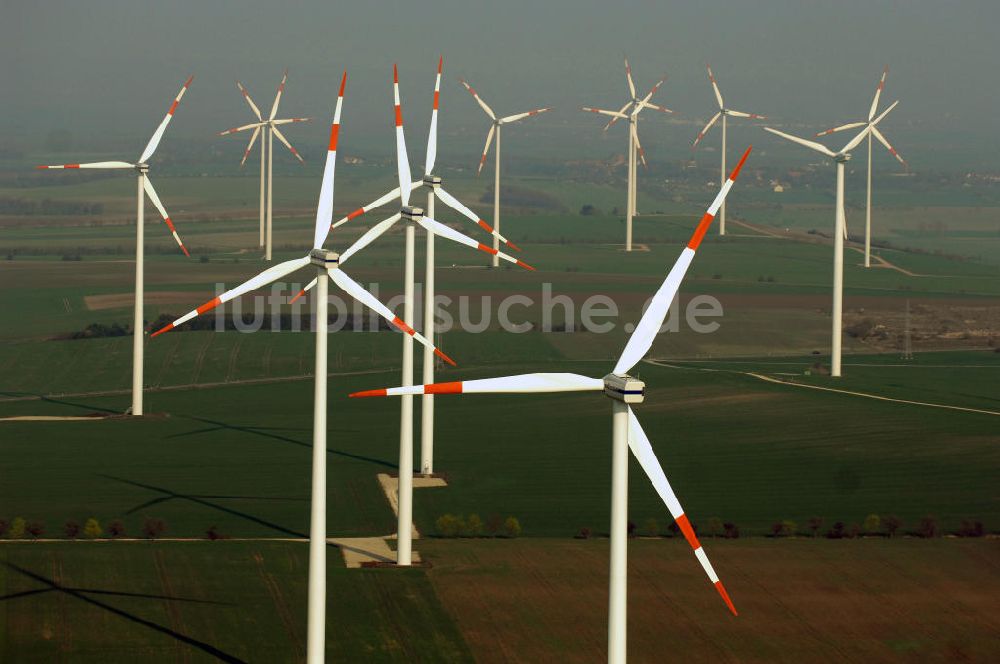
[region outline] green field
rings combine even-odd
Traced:
[[[847,541],[764,538],[776,521],[859,524],[871,513],[900,517],[904,534],[929,515],[948,533],[971,519],[998,533],[1000,508],[995,479],[1000,469],[1000,375],[996,201],[987,196],[974,209],[959,191],[931,192],[916,202],[889,186],[880,197],[878,238],[892,244],[876,252],[894,267],[865,270],[850,249],[845,270],[847,323],[871,318],[889,329],[883,342],[845,335],[845,376],[835,381],[822,374],[828,361],[831,249],[827,239],[831,203],[814,191],[795,187],[779,206],[765,183],[749,179],[730,207],[730,237],[708,236],[681,291],[681,313],[695,295],[711,295],[725,308],[718,331],[701,335],[686,327],[660,336],[636,372],[648,385],[647,399],[636,410],[688,515],[705,532],[711,519],[733,522],[744,536],[736,541],[707,538],[706,548],[744,615],[731,621],[682,542],[672,538],[631,543],[631,654],[640,661],[683,650],[694,661],[988,661],[1000,655],[996,619],[1000,583],[995,540],[874,538]],[[313,342],[310,332],[176,332],[146,341],[146,417],[72,421],[0,421],[0,518],[42,522],[46,537],[60,538],[67,520],[123,521],[128,536],[138,536],[147,517],[164,520],[167,537],[203,540],[209,527],[227,538],[263,538],[253,542],[0,543],[0,659],[14,661],[170,661],[298,661],[304,649],[306,546],[286,539],[306,537],[309,523]],[[429,568],[346,570],[331,547],[327,653],[333,661],[600,661],[604,653],[610,468],[608,404],[598,395],[437,397],[435,466],[449,487],[416,491],[413,513]],[[481,333],[452,329],[438,342],[460,365],[438,371],[439,381],[536,371],[607,374],[626,339],[623,323],[635,322],[713,194],[710,187],[641,184],[636,254],[622,253],[621,187],[522,175],[510,183],[551,197],[553,208],[512,210],[502,227],[538,272],[482,269],[486,257],[438,242],[438,294],[471,300],[470,321],[491,317]],[[2,187],[0,197],[102,202],[101,216],[29,218],[0,215],[0,259],[0,329],[0,417],[121,413],[129,404],[132,336],[65,340],[91,323],[130,323],[134,247],[129,177]],[[329,535],[388,536],[397,524],[375,476],[398,468],[398,401],[347,399],[348,392],[398,384],[399,333],[341,331],[330,338]],[[264,269],[256,246],[255,177],[178,177],[169,171],[155,182],[195,258],[185,259],[148,209],[146,319],[181,314],[212,296],[215,283],[233,285]],[[299,256],[309,241],[317,180],[303,173],[276,182],[276,261]],[[543,332],[542,283],[579,306],[592,295],[608,295],[619,309],[614,332]],[[346,272],[387,300],[401,292],[402,237],[395,231],[346,264]],[[520,541],[427,539],[445,513],[516,516],[524,528]],[[670,516],[634,464],[630,484],[629,520],[667,534]],[[338,212],[345,212],[391,181],[387,168],[344,168],[338,181]],[[515,312],[533,330],[514,335],[496,322],[500,300],[523,292],[535,301]],[[447,174],[451,192],[477,202],[487,185],[459,172]],[[900,360],[902,313],[908,300],[913,307],[915,360]],[[328,246],[343,249],[371,224],[365,217],[335,233]],[[305,270],[282,285],[280,300],[309,276]],[[443,212],[437,216],[478,237],[475,227]],[[596,534],[590,542],[572,540],[583,527]],[[598,207],[596,215],[577,215],[584,202]],[[854,234],[864,215],[848,210]],[[557,308],[552,321],[570,323]]]

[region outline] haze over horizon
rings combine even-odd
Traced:
[[[467,162],[481,151],[487,119],[455,80],[464,75],[501,115],[549,105],[556,110],[511,135],[511,141],[534,142],[569,159],[622,150],[620,136],[602,136],[599,122],[578,110],[582,104],[617,108],[625,99],[622,55],[630,57],[638,87],[646,91],[663,73],[669,76],[656,101],[675,110],[683,124],[647,118],[643,143],[654,159],[686,158],[698,125],[712,115],[715,105],[703,64],[712,63],[728,105],[768,115],[774,124],[799,128],[801,136],[860,117],[866,111],[883,65],[891,67],[883,104],[902,101],[883,126],[915,169],[942,166],[1000,169],[997,113],[992,113],[1000,80],[995,29],[1000,23],[1000,5],[984,1],[948,5],[931,1],[826,4],[776,0],[739,4],[712,2],[667,7],[650,1],[614,6],[593,2],[435,3],[432,8],[397,1],[343,6],[308,1],[291,7],[259,2],[136,6],[119,0],[84,3],[5,3],[0,52],[7,62],[0,83],[7,92],[0,144],[26,150],[49,131],[65,129],[84,140],[145,139],[189,72],[196,78],[171,129],[174,138],[222,142],[214,133],[251,118],[233,83],[242,80],[261,107],[269,107],[283,67],[291,70],[281,115],[309,115],[318,121],[294,129],[293,143],[306,153],[322,144],[342,69],[349,71],[343,151],[376,157],[392,153],[390,66],[398,60],[411,159],[423,153],[436,57],[445,55],[442,110],[443,156]],[[748,142],[792,156],[797,150],[745,123],[733,123],[734,142]]]

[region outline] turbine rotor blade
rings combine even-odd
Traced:
[[[648,438],[641,426],[632,408],[628,406],[629,427],[628,436],[629,447],[660,497],[668,509],[707,575],[733,615],[737,615],[737,611],[702,547],[660,464]]]
[[[361,216],[374,209],[376,209],[398,198],[400,193],[399,187],[397,187],[374,201],[364,206],[358,208],[331,225],[331,230],[336,228],[356,218]],[[423,181],[419,180],[411,183],[411,191],[423,186]]]
[[[603,130],[606,131],[612,126],[620,119],[627,118],[626,111],[633,102],[629,101],[624,104],[622,108],[618,111],[618,115],[613,117],[608,122],[605,126]]]
[[[879,82],[867,117],[870,122],[876,113],[881,93],[884,89],[888,70],[887,64],[884,68]]]
[[[193,80],[193,76],[190,76],[186,81],[177,95],[164,118],[150,139],[146,147],[139,158],[139,163],[146,163],[155,151],[158,146],[167,127],[171,120],[176,109],[185,93]]]
[[[356,253],[370,244],[376,239],[392,227],[401,217],[401,213],[397,213],[392,216],[376,224],[365,233],[346,250],[340,254],[340,262],[343,263]]]
[[[530,271],[534,271],[535,268],[507,254],[475,240],[431,218],[425,216],[417,221],[424,229],[436,235],[479,250],[489,254],[497,256],[502,259],[515,264]]]
[[[287,139],[276,127],[272,127],[272,130],[281,143],[283,143],[289,150],[299,161],[300,163],[304,163],[304,160],[298,152],[290,143]]]
[[[869,123],[873,126],[879,124],[899,103],[898,99],[887,108],[875,119]]]
[[[773,134],[777,135],[790,141],[807,147],[830,157],[836,157],[835,153],[825,146],[819,143],[791,135],[769,127],[764,127],[765,130]]]
[[[632,138],[639,153],[640,159],[644,167],[648,168],[646,160],[644,151],[639,140],[637,130],[635,124],[631,124],[631,132]]]
[[[263,120],[261,112],[250,96],[245,87],[237,80],[236,84],[239,90],[250,107],[252,111],[256,116],[258,120]]]
[[[310,260],[309,255],[275,265],[265,270],[237,287],[223,293],[205,303],[152,334],[152,338],[171,330],[192,319],[215,308],[220,305],[242,295],[267,285],[309,264]]]
[[[325,242],[331,227],[333,211],[334,189],[334,180],[340,124],[347,74],[345,69],[340,85],[331,128],[326,159],[315,221],[313,249],[317,249],[322,247]]]
[[[755,119],[767,119],[767,116],[754,113],[743,112],[730,109],[726,109],[726,113],[731,116]]]
[[[624,350],[612,373],[621,375],[627,373],[646,355],[659,331],[688,268],[716,213],[731,189],[753,147],[748,147],[700,221],[689,241],[662,284],[628,340]]]
[[[692,146],[692,150],[695,149],[698,144],[707,134],[710,129],[718,120],[722,116],[722,111],[719,111],[712,117],[701,131],[697,136]]]
[[[874,124],[869,124],[843,147],[838,154],[842,154],[847,153],[854,149],[859,144],[860,144],[869,133],[874,126]]]
[[[455,367],[455,362],[421,334],[415,331],[412,326],[397,316],[369,292],[338,268],[328,269],[329,276],[338,286],[352,297],[376,312],[403,332],[413,337],[422,344],[432,349],[433,353]]]
[[[290,118],[273,120],[271,123],[273,125],[282,125],[292,123],[308,122],[313,118],[305,117],[303,118]]]
[[[614,111],[595,108],[591,107],[582,107],[582,111],[589,112],[599,114],[607,115],[617,119],[624,119],[628,117],[625,113],[618,112]]]
[[[894,157],[908,170],[909,166],[908,164],[888,141],[886,138],[877,127],[873,126],[871,130],[872,133],[875,137],[890,153]]]
[[[218,133],[219,136],[223,136],[240,132],[253,128],[257,128],[261,127],[264,123],[252,123],[232,128],[222,131]]]
[[[180,248],[187,257],[191,257],[180,238],[173,223],[161,202],[148,176],[143,178],[143,186],[146,193],[156,208]]]
[[[487,115],[489,116],[491,120],[496,121],[497,117],[493,111],[468,83],[463,78],[458,79],[461,83],[474,98]]]
[[[527,112],[510,115],[499,119],[499,124],[509,124],[531,116],[534,116],[546,112],[551,109],[546,107],[546,108],[535,109]]]
[[[867,123],[865,122],[852,122],[840,126],[834,127],[818,133],[814,136],[819,137],[824,136],[859,127],[864,127]]]
[[[106,161],[102,162],[80,163],[54,165],[40,165],[35,168],[44,170],[49,169],[128,169],[135,168],[135,165],[127,162],[119,161]]]
[[[436,197],[448,206],[457,211],[495,237],[515,251],[520,251],[520,248],[496,231],[486,222],[440,186],[434,190]]]
[[[255,129],[251,137],[240,164],[241,167],[244,166],[247,159],[257,139],[261,132],[261,127],[259,124]]]
[[[440,90],[441,79],[443,64],[443,56],[440,55],[438,68],[435,81],[431,121],[428,138],[425,161],[425,175],[431,175],[435,164],[437,148],[437,130]]]
[[[405,141],[398,83],[398,70],[395,63],[393,69],[393,85],[395,116],[395,123],[397,158],[397,171],[402,204],[404,207],[409,205],[411,185],[411,175]]]
[[[604,380],[571,373],[532,373],[493,378],[378,389],[351,393],[350,397],[396,396],[408,394],[462,394],[485,393],[543,393],[589,391],[604,391]]]
[[[487,157],[488,153],[497,125],[491,125],[487,135],[485,146],[477,170],[477,176],[481,173]]]
[[[625,66],[627,83],[629,91],[630,97],[634,99],[636,96],[636,88],[632,77],[630,64],[626,56],[625,61]]]
[[[707,66],[708,76],[712,86],[714,94],[717,100],[720,111],[724,111],[725,110],[722,96],[711,68],[708,64]]]
[[[287,67],[283,73],[281,81],[277,89],[276,95],[269,115],[269,121],[274,120],[287,80]]]

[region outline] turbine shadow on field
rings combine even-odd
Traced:
[[[160,493],[162,495],[145,502],[125,512],[125,514],[131,514],[142,509],[171,500],[177,499],[189,501],[201,506],[206,507],[247,520],[290,536],[307,539],[308,535],[268,521],[259,517],[213,502],[208,499],[242,498],[259,499],[255,497],[237,496],[206,495],[184,494],[160,487],[110,475],[98,474],[103,478]],[[305,500],[303,499],[287,499],[291,500]]]
[[[207,428],[169,435],[167,438],[176,438],[202,434],[222,430],[230,430],[238,432],[251,434],[311,449],[312,443],[303,441],[273,432],[281,430],[308,431],[304,429],[284,429],[276,427],[262,427],[238,425],[194,416],[184,416],[188,419],[213,426]],[[333,455],[374,464],[393,469],[398,469],[398,463],[336,449],[328,448],[328,455]],[[357,431],[351,432],[346,430],[346,433],[358,433]]]
[[[112,414],[121,414],[122,411],[103,407],[69,401],[55,398],[47,395],[30,392],[16,392],[0,391],[0,395],[16,398],[19,397],[31,397],[44,402],[78,408],[95,412],[102,412]]]
[[[66,587],[53,580],[9,562],[4,562],[5,566],[11,570],[47,586],[43,588],[0,596],[0,601],[25,597],[48,592],[58,592],[80,600],[110,613],[158,632],[194,647],[222,661],[240,663],[244,661],[209,644],[172,629],[123,610],[89,596],[95,594],[122,597],[128,597],[231,606],[231,604],[206,600],[165,596],[161,595]]]

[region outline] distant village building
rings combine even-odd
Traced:
[[[780,184],[775,184],[773,188],[773,192],[776,193],[782,193],[785,191],[784,187]]]

